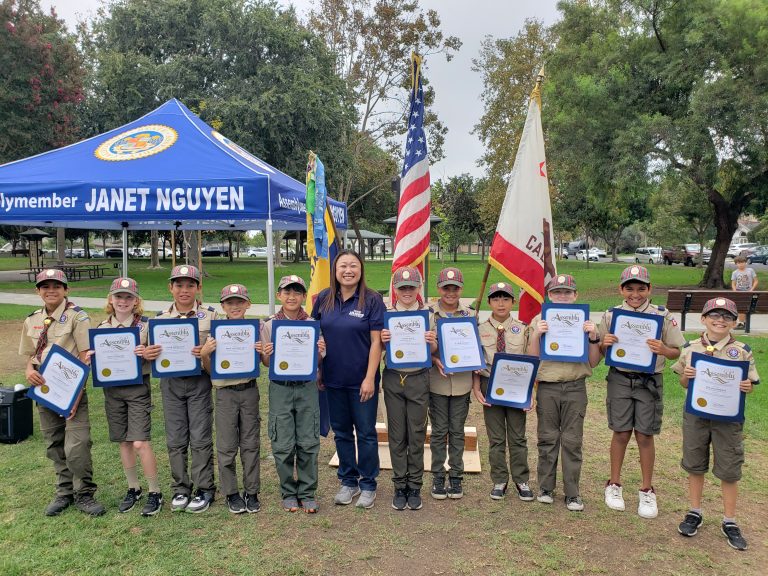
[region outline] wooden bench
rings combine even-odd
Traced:
[[[750,333],[751,316],[755,313],[763,314],[768,313],[768,291],[741,292],[725,290],[691,289],[693,290],[668,290],[667,307],[672,312],[681,312],[681,330],[685,331],[686,319],[686,313],[700,313],[705,303],[710,299],[720,297],[732,300],[736,304],[738,312],[746,314],[745,333]]]

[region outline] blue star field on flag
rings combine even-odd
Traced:
[[[406,141],[404,165],[402,170],[401,177],[405,175],[412,166],[422,160],[427,156],[427,145],[423,125],[424,110],[423,93],[421,77],[419,73],[417,90],[411,92],[410,105],[408,121],[409,125],[408,134]],[[414,61],[412,65],[414,68],[413,73],[416,74],[416,69],[417,65]]]

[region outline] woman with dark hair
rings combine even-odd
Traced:
[[[380,377],[379,370],[382,349],[381,334],[385,307],[381,296],[375,291],[367,288],[364,276],[364,265],[359,255],[350,249],[339,252],[333,263],[329,289],[321,291],[312,309],[312,317],[319,320],[326,347],[326,355],[322,362],[318,379],[327,391],[331,425],[339,459],[338,476],[341,486],[334,500],[336,504],[347,505],[359,494],[356,507],[372,508],[376,497],[376,479],[379,473],[378,445],[376,428],[377,398]]]

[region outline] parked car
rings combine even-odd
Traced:
[[[106,258],[122,258],[123,256],[123,252],[122,248],[107,248],[104,254]]]
[[[93,258],[104,258],[104,252],[103,252],[99,250],[90,250],[90,257]]]
[[[736,244],[730,244],[727,254],[728,257],[734,258],[738,255],[744,250],[749,248],[753,248],[757,246],[757,243],[740,243]]]
[[[755,263],[768,264],[768,246],[757,246],[756,248],[752,249],[752,253],[747,256],[747,263],[751,264]]]
[[[226,247],[209,246],[202,249],[201,252],[201,256],[217,256],[221,257],[225,256],[229,256],[229,249]]]
[[[662,257],[662,247],[638,247],[635,252],[634,257],[635,262],[639,264],[661,264],[663,260]]]
[[[569,242],[567,246],[567,250],[569,255],[576,255],[579,250],[586,250],[586,240],[578,240],[576,241]]]
[[[694,262],[698,262],[698,257],[701,252],[702,254],[702,263],[707,264],[709,263],[711,256],[711,250],[703,247],[703,254],[702,251],[702,246],[698,244],[686,244],[685,247],[688,252],[693,256]]]
[[[587,250],[579,250],[576,254],[576,259],[586,261],[587,259]],[[596,252],[590,249],[588,257],[590,261],[599,261],[599,257]]]
[[[662,259],[664,264],[669,265],[676,263],[680,263],[686,266],[694,266],[695,264],[694,258],[695,258],[694,254],[688,251],[685,246],[666,247],[662,249]]]
[[[268,252],[266,247],[253,247],[248,249],[248,256],[250,257],[267,258]]]

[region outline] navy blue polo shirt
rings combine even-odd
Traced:
[[[342,303],[340,293],[336,293],[334,309],[328,313],[323,310],[324,304],[330,293],[328,288],[319,294],[312,311],[312,317],[320,321],[321,331],[326,343],[326,355],[322,363],[322,380],[325,386],[332,388],[359,388],[367,372],[371,341],[370,332],[383,330],[385,306],[382,297],[376,292],[369,290],[365,298],[365,304],[362,311],[358,310],[359,291]],[[375,378],[376,386],[379,382],[380,374],[377,367]]]

